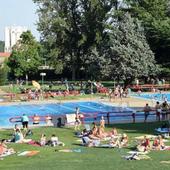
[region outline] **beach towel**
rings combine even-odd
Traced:
[[[139,136],[134,138],[140,140],[144,139],[145,136],[146,136],[146,138],[150,139],[154,139],[158,136],[153,135],[144,135],[144,136]]]
[[[88,131],[92,130],[91,129],[89,124],[84,124],[85,129]]]
[[[18,156],[28,156],[28,157],[36,155],[40,152],[39,151],[33,150],[31,151],[24,151],[18,154]]]
[[[130,152],[126,152],[130,154],[135,154],[136,153],[138,155],[145,155],[149,153],[148,151],[143,152],[135,151],[128,151]]]
[[[0,158],[8,156],[15,154],[16,153],[9,152],[7,152],[2,154],[1,153]]]
[[[72,152],[81,153],[83,151],[80,149],[61,149],[63,150],[58,150],[58,152],[63,152],[68,153]]]
[[[160,150],[170,150],[170,146],[164,146],[166,147]]]
[[[158,132],[161,133],[170,133],[170,129],[168,128],[158,128],[154,130]]]
[[[138,153],[133,153],[133,154],[125,156],[122,157],[125,158],[127,160],[137,160],[148,159],[152,159],[147,155],[141,155],[139,154],[138,156]]]
[[[33,146],[37,146],[40,147],[41,146],[39,142],[33,141],[29,141],[31,142],[26,143]]]
[[[160,163],[166,164],[170,164],[170,161],[161,161]]]
[[[113,148],[118,147],[116,145],[108,144],[101,144],[95,147],[102,148]]]

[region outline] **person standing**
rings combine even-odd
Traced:
[[[156,120],[160,122],[160,118],[161,110],[161,106],[159,102],[156,102],[155,108],[156,112]]]
[[[24,115],[21,117],[22,126],[23,124],[23,129],[28,129],[29,118],[28,117],[26,114],[22,114]]]
[[[100,126],[103,130],[105,127],[105,120],[103,116],[102,115],[100,122]]]
[[[80,130],[81,121],[80,120],[80,111],[79,107],[76,107],[75,118],[75,125],[74,129],[76,130]]]
[[[33,123],[34,125],[38,125],[40,122],[40,118],[36,113],[33,117]]]
[[[151,108],[147,102],[146,105],[144,108],[144,118],[145,116],[144,122],[146,122],[148,117],[151,110]]]
[[[162,114],[162,119],[163,121],[168,119],[168,114],[169,106],[167,102],[168,101],[166,101],[162,103],[161,108],[162,112],[161,110]]]

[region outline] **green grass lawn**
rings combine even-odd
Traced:
[[[139,169],[148,170],[160,170],[169,169],[170,165],[166,164],[161,164],[160,161],[165,161],[170,160],[170,151],[153,151],[149,153],[151,160],[129,161],[122,158],[123,155],[126,155],[127,151],[130,151],[135,146],[134,137],[146,134],[153,134],[155,128],[161,125],[158,123],[139,123],[135,124],[118,124],[113,126],[118,127],[118,132],[120,133],[124,132],[127,133],[130,139],[130,144],[128,148],[120,148],[122,149],[114,148],[88,148],[81,146],[74,135],[74,130],[71,128],[61,128],[45,127],[37,128],[33,129],[33,134],[32,139],[36,140],[40,139],[41,133],[45,133],[49,138],[52,134],[56,134],[59,138],[59,139],[65,143],[65,147],[34,147],[27,144],[11,144],[10,146],[14,148],[18,152],[29,150],[38,150],[41,152],[36,155],[31,157],[27,157],[14,155],[6,157],[0,161],[0,170],[11,170],[9,169],[18,170],[51,170],[55,169],[62,170],[99,170],[141,170]],[[64,153],[56,151],[58,149],[62,149],[64,148],[71,149],[75,148],[79,148],[83,151],[80,153]],[[5,138],[9,139],[11,136],[12,130],[0,130],[0,139]],[[105,130],[111,129],[112,125]],[[166,144],[170,146],[170,142]]]

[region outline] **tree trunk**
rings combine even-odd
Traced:
[[[76,79],[76,68],[73,64],[72,69],[72,81],[75,81]]]

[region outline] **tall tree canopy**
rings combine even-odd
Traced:
[[[48,0],[35,0],[33,1],[39,5],[38,13],[39,15],[38,29],[41,33],[42,42],[48,50],[47,53],[48,56],[56,70],[58,72],[62,71],[64,67],[69,67],[72,72],[72,78],[75,79],[75,73],[78,73],[80,69],[86,62],[86,57],[92,49],[92,47],[101,42],[105,35],[103,33],[104,27],[104,23],[106,19],[108,13],[116,4],[117,0],[55,0],[50,1]]]
[[[126,0],[127,3],[128,1],[129,7],[129,11],[131,12],[132,16],[136,17],[140,20],[141,20],[145,29],[146,35],[152,50],[154,51],[156,58],[156,60],[164,65],[170,64],[170,56],[169,58],[170,50],[170,15],[169,0]]]
[[[40,66],[41,59],[39,55],[40,49],[40,45],[35,39],[31,33],[32,32],[28,31],[23,33],[22,34],[20,38],[21,38],[13,48],[12,53],[8,60],[7,65],[8,65],[10,69],[10,73],[15,77],[22,77],[26,75],[34,75],[38,70],[38,66]]]
[[[87,75],[94,78],[97,77],[114,77],[116,76],[125,80],[129,79],[130,81],[136,77],[145,76],[156,74],[153,71],[156,67],[154,59],[154,55],[148,45],[142,28],[138,22],[130,17],[126,17],[122,19],[127,9],[129,10],[129,6],[118,0],[43,0],[33,0],[39,6],[38,11],[39,16],[38,29],[41,34],[41,42],[44,46],[46,55],[58,74],[65,68],[69,68],[72,72],[72,77],[74,80],[76,72],[78,74],[82,68],[85,71]],[[111,24],[110,21],[114,21]],[[129,23],[132,23],[131,27]]]
[[[149,46],[145,37],[143,28],[141,26],[140,22],[136,19],[132,18],[127,12],[125,15],[120,18],[119,19],[116,23],[109,25],[109,29],[108,29],[110,41],[108,42],[110,47],[110,49],[108,55],[110,55],[110,62],[109,66],[111,70],[111,76],[125,81],[126,84],[132,82],[135,78],[142,77],[154,76],[157,72],[158,71],[158,67],[155,62],[154,55]]]

